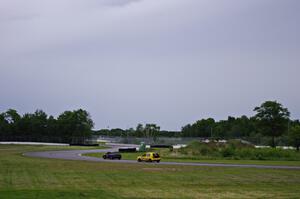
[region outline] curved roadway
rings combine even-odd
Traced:
[[[34,157],[49,158],[57,159],[76,160],[91,161],[98,162],[109,162],[120,163],[141,164],[148,164],[150,163],[138,163],[137,161],[131,160],[105,160],[101,158],[92,157],[86,156],[82,156],[82,154],[91,153],[96,153],[112,151],[118,151],[118,149],[125,145],[116,145],[112,147],[114,148],[106,149],[84,150],[74,150],[56,151],[34,152],[28,152],[23,154],[26,156]],[[198,163],[176,162],[161,162],[159,163],[152,163],[150,164],[158,165],[167,165],[190,166],[195,166],[218,167],[229,167],[250,168],[254,168],[275,169],[300,169],[300,166],[282,166],[264,165],[242,164],[225,164],[203,163]]]

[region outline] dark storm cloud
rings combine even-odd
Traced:
[[[1,1],[0,12],[0,83],[1,87],[0,111],[10,108],[16,108],[23,113],[38,108],[55,115],[67,109],[86,108],[92,115],[97,128],[109,127],[133,127],[139,122],[154,122],[166,129],[179,129],[182,125],[204,117],[213,117],[224,120],[228,115],[238,116],[243,114],[252,115],[252,108],[265,100],[277,100],[289,108],[293,117],[300,118],[300,95],[296,92],[300,83],[298,76],[300,71],[299,64],[300,41],[299,14],[300,3],[296,0],[253,0],[249,1],[227,0],[220,1],[202,0],[170,0],[154,1],[150,0],[136,1],[83,0],[43,1],[31,0],[25,1],[17,0]]]

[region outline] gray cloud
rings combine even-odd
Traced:
[[[1,90],[0,111],[13,107],[23,112],[32,111],[38,107],[50,113],[56,115],[67,109],[84,108],[91,112],[97,128],[110,127],[129,127],[141,122],[156,122],[166,129],[178,129],[183,125],[203,117],[212,117],[223,119],[230,115],[238,116],[242,114],[252,115],[252,108],[265,100],[273,99],[281,102],[290,109],[293,117],[300,118],[299,95],[296,90],[300,84],[298,77],[300,71],[299,66],[300,39],[299,14],[300,3],[296,0],[280,1],[262,0],[240,1],[236,0],[224,1],[199,0],[125,1],[67,0],[61,1],[9,0],[1,2],[0,13],[0,85]]]
[[[103,2],[105,5],[114,6],[125,6],[132,3],[136,3],[142,0],[113,0],[107,1],[107,0]]]

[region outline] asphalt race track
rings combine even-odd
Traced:
[[[195,166],[218,167],[228,167],[251,168],[274,169],[300,169],[300,166],[279,166],[263,165],[241,164],[219,164],[207,163],[203,163],[169,162],[164,162],[163,160],[159,163],[143,163],[145,162],[140,163],[136,161],[132,160],[105,160],[101,158],[82,156],[82,154],[91,153],[114,151],[118,151],[118,148],[123,146],[125,145],[116,145],[111,148],[107,149],[85,150],[73,150],[57,151],[35,152],[29,152],[22,154],[25,156],[33,157],[48,158],[58,159],[75,160],[87,161],[102,162],[109,162],[131,164],[142,164],[163,165],[167,165],[190,166]]]

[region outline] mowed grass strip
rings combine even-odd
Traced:
[[[22,153],[29,151],[53,150],[58,150],[60,147],[20,146],[0,146],[0,198],[73,198],[187,198],[294,198],[298,198],[300,194],[300,170],[294,170],[259,169],[241,168],[223,168],[180,166],[174,166],[150,164],[122,164],[76,161],[22,157]]]

